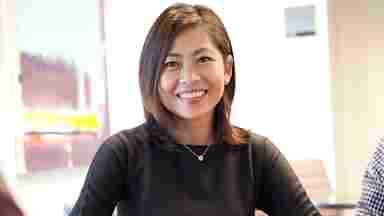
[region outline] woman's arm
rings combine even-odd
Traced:
[[[258,168],[263,169],[259,171],[261,180],[259,190],[255,190],[259,193],[258,205],[257,203],[258,208],[262,210],[271,216],[316,216],[320,214],[309,198],[298,178],[286,159],[283,155],[272,142],[265,138],[263,143],[258,144],[257,150],[262,151],[262,157]]]
[[[101,146],[97,152],[91,164],[86,177],[85,182],[81,191],[80,196],[70,214],[70,216],[111,216],[117,203],[124,197],[126,192],[125,187],[127,171],[127,154],[121,141],[116,136],[110,138],[104,143]]]

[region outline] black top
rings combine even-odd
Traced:
[[[119,216],[199,216],[215,215],[226,216],[253,216],[255,208],[262,210],[271,216],[304,216],[321,215],[311,202],[287,161],[275,146],[266,138],[252,134],[249,143],[237,145],[223,143],[213,144],[209,148],[204,161],[200,162],[193,154],[184,147],[177,143],[154,122],[148,122],[136,128],[120,132],[107,139],[97,152],[90,167],[83,187],[80,196],[69,216],[110,216],[117,205]],[[200,154],[205,150],[206,146],[188,145],[195,152]]]

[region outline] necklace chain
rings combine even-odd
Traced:
[[[189,151],[201,162],[205,159],[205,155],[206,155],[210,146],[210,144],[208,145],[207,146],[204,151],[201,155],[196,154],[188,145],[181,145]]]

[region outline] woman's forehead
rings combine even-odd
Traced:
[[[195,28],[191,29],[188,29],[180,33],[175,39],[167,56],[175,56],[175,57],[183,55],[197,55],[203,53],[210,52],[213,54],[217,54],[218,50],[213,43],[208,33],[204,29],[200,28]]]

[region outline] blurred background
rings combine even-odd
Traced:
[[[144,121],[138,82],[138,65],[141,48],[148,30],[161,11],[175,1],[125,1],[103,0],[62,1],[42,0],[0,0],[0,109],[1,129],[0,170],[17,201],[28,215],[63,215],[66,207],[74,203],[79,193],[89,164],[95,152],[106,137],[121,130],[135,126]],[[383,88],[384,72],[384,34],[382,30],[384,0],[275,0],[251,3],[235,1],[189,1],[182,2],[204,4],[214,9],[222,19],[232,39],[237,76],[237,87],[233,108],[232,123],[269,137],[291,161],[304,160],[318,160],[323,162],[333,200],[356,201],[360,194],[360,186],[365,167],[384,131],[384,93]]]

